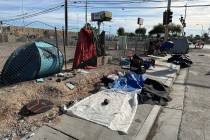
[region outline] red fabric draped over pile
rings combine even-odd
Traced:
[[[73,66],[74,70],[76,68],[84,68],[88,66],[97,66],[97,60],[96,47],[93,40],[93,31],[89,29],[82,28],[80,31],[79,35],[76,49],[74,59]]]

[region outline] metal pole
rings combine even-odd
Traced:
[[[185,11],[184,20],[186,24],[186,22],[187,10],[187,3],[185,6]],[[185,27],[183,25],[183,36],[185,36],[185,30],[184,29]]]
[[[164,41],[167,41],[169,34],[169,28],[168,23],[165,27],[165,36]],[[171,4],[171,0],[168,0],[167,13],[167,15],[170,10]]]
[[[185,14],[184,18],[186,21],[187,11],[187,3],[185,6]]]
[[[98,33],[100,36],[100,32],[101,22],[100,21],[97,22],[98,26]]]
[[[85,24],[86,22],[85,26],[87,29],[87,0],[86,0],[85,11],[86,9],[85,14]]]
[[[68,45],[68,8],[67,5],[68,7],[67,0],[65,0],[65,45]]]
[[[59,69],[60,67],[60,59],[59,50],[58,43],[57,32],[57,28],[55,26],[55,39],[56,43],[57,53],[59,64]]]
[[[66,51],[65,38],[65,34],[63,26],[62,29],[63,40],[64,54],[64,59],[65,69],[67,69],[67,64],[66,61],[67,63],[66,58]]]
[[[203,37],[204,33],[203,23],[202,25],[201,23],[202,28],[202,32],[201,36]]]

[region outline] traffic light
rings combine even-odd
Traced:
[[[185,20],[182,15],[180,19],[179,19],[183,27],[187,27],[186,26]]]
[[[172,22],[173,12],[169,11],[167,11],[167,18],[168,24]]]
[[[169,11],[165,11],[163,14],[163,25],[167,25],[172,22],[172,18],[173,12]]]
[[[167,11],[163,12],[163,25],[167,25],[167,12],[165,12]]]

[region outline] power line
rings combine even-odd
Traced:
[[[51,12],[55,11],[63,7],[64,5],[65,4],[61,4],[47,9],[46,9],[36,12],[30,14],[26,13],[27,14],[17,15],[16,17],[14,16],[15,17],[8,19],[4,19],[0,21],[6,22],[4,21],[9,21],[20,20],[24,18],[24,19],[33,17],[37,16]]]
[[[102,8],[117,9],[123,9],[121,8],[128,9],[164,9],[168,7],[164,6],[158,6],[154,7],[148,6],[93,6],[89,5],[88,7],[89,9],[94,8]],[[202,7],[210,7],[210,4],[206,4],[206,5],[184,5],[170,6],[173,8],[183,8],[187,7],[191,8]],[[78,5],[70,5],[68,6],[73,6],[74,9],[74,7],[77,8],[83,8],[86,6]]]

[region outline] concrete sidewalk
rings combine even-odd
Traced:
[[[168,105],[164,107],[163,108],[156,122],[150,135],[150,139],[153,140],[177,140],[178,138],[178,134],[180,126],[182,116],[183,108],[184,97],[186,89],[185,83],[188,71],[188,69],[184,69],[180,71],[180,73],[175,81],[171,91],[170,96],[172,99],[172,101],[168,102]]]
[[[149,105],[143,104],[145,105],[138,105],[137,111],[133,122],[130,127],[127,135],[116,131],[113,131],[105,127],[85,120],[73,117],[66,115],[61,115],[61,121],[58,125],[50,124],[44,126],[35,132],[34,136],[29,139],[32,140],[65,140],[69,139],[70,140],[76,139],[83,140],[138,140],[145,140],[148,136],[157,117],[162,107],[158,106]],[[165,83],[167,86],[172,87],[173,83],[176,78],[180,68],[174,65],[172,67],[170,64],[162,62],[160,59],[157,66],[153,69],[146,71],[149,77]]]

